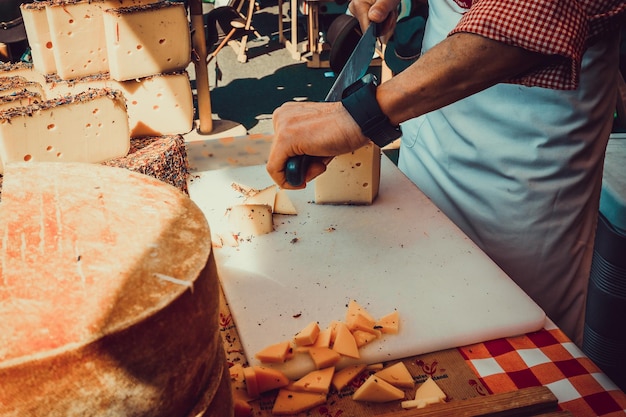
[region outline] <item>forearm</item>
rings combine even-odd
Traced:
[[[472,33],[457,33],[447,38],[427,52],[408,68],[380,86],[377,92],[377,99],[382,110],[389,118],[391,122],[396,124],[445,106],[529,70],[534,67],[548,61],[549,57],[499,42]]]

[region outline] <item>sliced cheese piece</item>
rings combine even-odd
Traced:
[[[260,351],[255,354],[256,358],[265,363],[283,363],[287,358],[288,354],[291,349],[290,341],[284,341],[266,347]]]
[[[45,97],[45,92],[43,86],[37,82],[31,81],[22,76],[14,75],[15,76],[0,77],[0,96],[3,96],[15,94],[25,90],[28,91],[39,94],[40,96]]]
[[[191,61],[191,41],[189,24],[184,3],[177,2],[159,2],[142,6],[111,9],[105,10],[103,14],[104,29],[109,67],[109,72],[112,79],[122,81],[185,69]]]
[[[254,367],[244,367],[243,372],[247,393],[250,398],[258,398],[260,392],[256,377],[256,373]]]
[[[251,367],[254,373],[254,377],[259,394],[278,388],[284,387],[290,383],[290,380],[279,370],[263,366],[255,366]]]
[[[31,49],[31,53],[34,69],[42,74],[52,74],[57,72],[55,58],[53,50],[53,43],[48,22],[48,18],[46,8],[49,2],[41,1],[24,3],[20,6],[28,42]]]
[[[446,395],[432,378],[430,377],[420,385],[416,391],[415,398],[416,399],[438,398],[442,402],[446,400]]]
[[[364,205],[372,204],[378,193],[380,181],[380,164],[381,152],[379,147],[371,143],[351,153],[336,156],[328,165],[326,171],[314,180],[315,204],[341,204]]]
[[[335,372],[335,367],[329,367],[323,369],[312,371],[302,377],[289,385],[289,389],[296,391],[304,391],[320,393],[328,393],[333,376]]]
[[[352,399],[356,401],[381,402],[386,402],[405,399],[404,391],[400,390],[382,379],[375,376],[376,375],[372,375],[352,394]]]
[[[337,323],[336,328],[336,334],[332,349],[342,355],[357,359],[359,359],[360,355],[359,350],[353,335],[348,328],[344,323]]]
[[[327,328],[322,330],[321,329],[315,341],[312,346],[317,347],[324,347],[329,348],[331,344],[331,329]]]
[[[18,107],[28,106],[43,101],[41,94],[26,90],[24,90],[19,92],[12,94],[4,96],[0,96],[0,112],[11,108]]]
[[[361,316],[366,320],[372,323],[376,322],[375,318],[363,307],[355,300],[350,300],[347,309],[345,319],[345,323],[349,326],[356,320]]]
[[[333,366],[338,363],[342,356],[339,353],[332,349],[324,347],[308,347],[308,353],[312,359],[315,365],[316,369],[321,369]]]
[[[415,384],[413,377],[408,370],[406,366],[403,362],[398,362],[395,364],[387,367],[375,373],[374,375],[388,382],[394,386],[400,388],[414,388]]]
[[[274,210],[275,200],[277,192],[277,188],[274,184],[249,196],[244,200],[244,204],[256,204],[267,205],[272,207],[272,211]]]
[[[37,83],[43,86],[46,82],[46,77],[41,73],[36,70],[32,64],[24,62],[16,62],[14,63],[0,63],[0,77],[4,77],[19,76],[25,79],[25,80]],[[23,3],[26,4],[31,4],[29,3]]]
[[[130,147],[127,113],[121,94],[107,90],[92,90],[75,96],[69,96],[62,100],[51,100],[30,106],[16,108],[0,113],[0,160],[5,164],[12,162],[101,162],[126,155]],[[0,166],[0,174],[4,170]]]
[[[358,313],[350,317],[346,324],[351,331],[361,330],[362,331],[369,332],[373,334],[378,335],[381,333],[380,330],[375,329],[375,321],[369,318],[362,313]]]
[[[256,236],[273,232],[273,226],[272,209],[269,205],[249,204],[233,205],[229,211],[228,218],[232,232],[243,237]]]
[[[279,189],[276,195],[274,207],[274,211],[276,214],[293,215],[297,215],[297,210],[293,203],[289,197],[286,190],[282,189]]]
[[[86,0],[82,1],[62,2],[49,2],[45,8],[48,22],[57,76],[63,79],[73,79],[84,76],[105,72],[109,70],[107,47],[104,36],[104,29],[102,15],[102,0]]]
[[[397,310],[389,314],[380,318],[375,324],[375,328],[385,334],[396,334],[399,332],[400,318]]]
[[[303,412],[313,407],[324,404],[327,398],[327,395],[323,393],[307,392],[299,392],[282,389],[280,389],[272,409],[272,415],[291,415]]]
[[[320,332],[320,328],[317,322],[311,322],[303,329],[294,336],[294,341],[297,346],[305,346],[314,344]]]
[[[374,333],[366,331],[360,330],[351,331],[356,342],[358,349],[366,345],[379,338],[380,336]]]
[[[354,364],[340,370],[335,373],[331,382],[332,385],[335,390],[340,391],[346,387],[349,384],[359,375],[365,370],[367,364]]]

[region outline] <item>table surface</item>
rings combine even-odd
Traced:
[[[508,392],[523,388],[542,385],[550,388],[558,399],[560,408],[569,411],[575,416],[626,416],[626,395],[572,342],[549,320],[543,330],[515,337],[493,340],[454,349],[461,357],[475,378],[467,378],[468,389],[475,391],[474,396]],[[247,136],[205,140],[196,140],[187,144],[191,175],[193,179],[193,172],[227,167],[263,164],[271,143],[271,135],[248,135]],[[237,363],[247,364],[226,300],[222,297],[220,309],[220,328],[229,365]],[[443,368],[430,365],[416,357],[414,362],[421,365],[420,373],[426,373],[434,378],[446,378],[450,372]],[[343,414],[341,402],[331,400],[314,415],[335,416]],[[266,414],[257,400],[251,404],[255,407],[255,417]],[[371,412],[374,416],[380,412]]]

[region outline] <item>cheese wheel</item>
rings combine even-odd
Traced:
[[[83,416],[186,416],[197,403],[228,403],[228,398],[217,401],[206,400],[218,391],[224,371],[224,360],[218,326],[219,300],[217,273],[211,250],[210,231],[202,212],[184,193],[156,179],[124,169],[84,163],[40,163],[7,163],[0,206],[0,393],[0,416],[62,417]]]

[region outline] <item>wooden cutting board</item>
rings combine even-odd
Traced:
[[[268,345],[290,339],[312,320],[325,327],[333,320],[343,320],[349,300],[354,299],[377,318],[398,309],[401,319],[400,334],[387,336],[362,348],[362,360],[371,364],[538,330],[544,326],[544,312],[431,202],[388,158],[383,155],[380,194],[372,206],[330,206],[313,204],[313,185],[302,191],[289,191],[289,195],[299,213],[295,216],[274,215],[275,232],[239,242],[239,246],[214,249],[223,288],[249,362],[256,365],[255,353]],[[192,173],[189,188],[191,197],[205,213],[214,234],[226,229],[225,209],[244,199],[230,186],[234,182],[261,189],[272,184],[264,165]],[[297,355],[296,359],[279,366],[289,377],[296,378],[314,368],[307,355]]]

